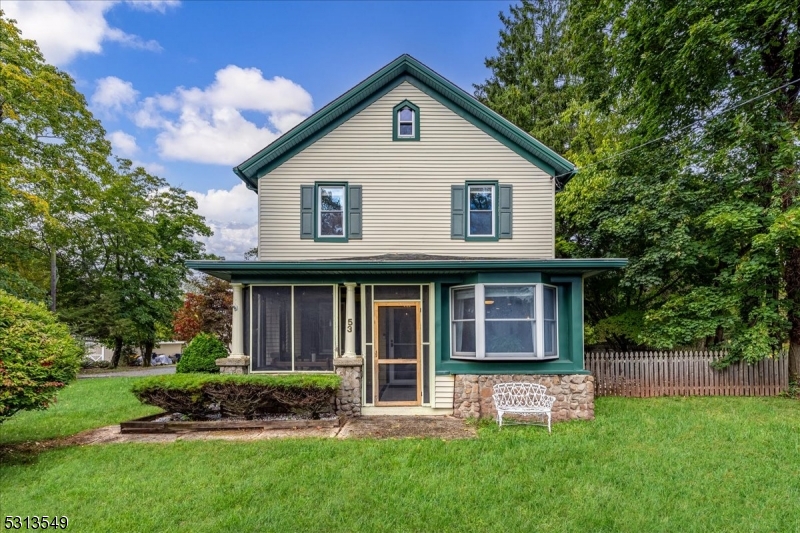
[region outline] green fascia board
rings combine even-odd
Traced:
[[[553,274],[576,275],[586,276],[609,270],[624,268],[628,261],[620,258],[594,258],[592,259],[552,259],[530,260],[517,259],[457,260],[379,261],[357,260],[269,261],[233,261],[195,260],[186,262],[187,267],[224,279],[229,280],[233,277],[250,276],[269,276],[285,274],[300,275],[308,275],[329,274],[333,275],[374,274],[426,274],[437,275],[485,272],[522,272],[539,271]]]
[[[435,95],[440,102],[447,102],[449,109],[459,110],[474,124],[479,124],[482,129],[519,153],[523,153],[552,176],[560,178],[559,183],[564,184],[576,170],[573,164],[480,102],[471,95],[409,55],[405,53],[309,117],[291,130],[235,168],[234,172],[253,190],[257,190],[257,179],[265,175],[279,164],[303,149],[359,111],[363,104],[390,85],[396,86],[399,78],[418,81],[414,85],[420,88],[424,87],[429,95]]]

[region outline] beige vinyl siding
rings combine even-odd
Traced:
[[[431,407],[438,408],[452,409],[454,406],[454,376],[451,375],[435,376],[434,405]]]
[[[259,256],[261,260],[322,259],[366,256],[390,253],[415,253],[506,258],[554,258],[554,184],[549,175],[406,81],[259,180]],[[450,239],[450,186],[462,184],[468,180],[493,180],[513,185],[513,238],[490,242],[473,242]],[[363,187],[363,239],[334,243],[300,239],[300,186],[322,181],[344,181]],[[420,107],[420,141],[392,141],[392,108],[406,98]]]

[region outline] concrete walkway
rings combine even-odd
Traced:
[[[156,366],[148,368],[141,368],[133,370],[112,372],[85,374],[78,374],[78,379],[117,377],[140,377],[158,375],[174,374],[176,371],[176,365],[165,365],[163,366]]]

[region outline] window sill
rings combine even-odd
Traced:
[[[558,355],[539,357],[514,357],[502,356],[478,358],[474,356],[469,356],[451,355],[449,359],[454,360],[490,363],[493,362],[526,362],[549,361],[557,360],[559,359]]]

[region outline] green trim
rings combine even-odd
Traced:
[[[313,260],[291,261],[226,261],[198,260],[186,261],[187,267],[229,280],[233,277],[246,277],[251,280],[263,276],[273,276],[277,275],[299,277],[318,275],[335,275],[350,276],[356,274],[379,275],[432,275],[439,276],[472,274],[484,272],[527,272],[536,271],[556,275],[569,275],[586,276],[603,271],[623,268],[627,263],[627,259],[536,259],[530,260],[516,259],[476,260],[466,258],[458,260],[416,260],[412,261],[386,260]]]
[[[454,284],[437,284],[437,333],[441,333],[441,341],[437,343],[436,375],[458,374],[589,374],[584,368],[583,345],[582,298],[582,280],[580,276],[545,276],[540,282],[557,288],[559,312],[558,323],[559,354],[557,359],[513,361],[450,359],[450,290]],[[509,274],[503,280],[493,278],[492,282],[519,283],[529,282],[529,276],[522,274]]]
[[[420,108],[407,99],[401,102],[394,107],[392,112],[393,116],[392,127],[392,141],[420,141]],[[400,137],[398,131],[398,111],[404,107],[410,107],[414,113],[414,135],[411,137]]]
[[[388,92],[386,88],[407,81],[424,91],[510,148],[552,175],[561,177],[560,183],[564,184],[575,171],[574,165],[443,77],[409,55],[402,55],[357,85],[247,160],[234,168],[234,172],[253,190],[257,190],[257,180],[284,161],[310,144],[377,99],[377,94]]]
[[[348,242],[348,234],[350,221],[349,218],[349,182],[323,181],[321,182],[315,182],[314,187],[314,241],[328,243],[344,243]],[[344,187],[345,197],[345,204],[343,207],[343,217],[345,224],[342,237],[323,237],[319,235],[319,186],[337,186]]]
[[[497,202],[499,193],[499,182],[495,180],[469,180],[465,182],[465,217],[464,240],[476,242],[494,242],[499,241],[499,210],[497,206]],[[494,236],[469,236],[470,217],[469,186],[479,186],[481,185],[486,186],[492,186],[494,190],[492,201],[494,218],[493,230]]]

